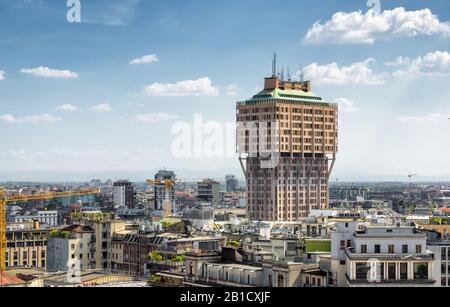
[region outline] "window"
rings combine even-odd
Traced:
[[[406,263],[400,263],[400,279],[403,280],[407,280],[408,278],[408,264]]]
[[[388,253],[390,254],[394,254],[395,252],[395,246],[393,245],[389,245],[388,248]]]
[[[380,281],[385,279],[384,269],[385,267],[384,263],[379,263],[377,266],[377,276]]]
[[[416,254],[421,254],[422,252],[422,245],[416,245]]]
[[[362,254],[366,254],[367,252],[367,245],[361,245],[361,252]]]
[[[341,240],[340,243],[340,249],[343,250],[345,249],[346,245],[346,241],[345,240]]]
[[[402,252],[403,254],[407,254],[409,252],[408,247],[408,245],[402,245]]]
[[[356,263],[356,279],[361,280],[366,280],[368,275],[369,269],[370,271],[370,266],[366,263]]]
[[[413,271],[414,275],[414,279],[419,280],[427,280],[428,278],[428,263],[414,263]]]
[[[381,246],[379,245],[375,245],[374,248],[374,250],[376,254],[380,254],[381,252]]]
[[[388,263],[388,279],[391,280],[395,280],[396,278],[396,264],[394,263]]]

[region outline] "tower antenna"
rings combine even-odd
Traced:
[[[300,72],[299,70],[300,78],[300,82],[303,83],[304,81],[304,74],[303,67],[300,63]]]
[[[277,57],[276,53],[274,53],[274,57],[272,63],[272,77],[275,77],[276,75],[277,58]]]

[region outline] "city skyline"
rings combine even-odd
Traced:
[[[235,122],[235,101],[248,99],[263,88],[262,78],[270,76],[272,51],[278,53],[280,67],[297,79],[300,64],[306,77],[313,85],[312,92],[340,105],[340,153],[331,180],[408,180],[408,173],[418,173],[413,181],[450,180],[450,161],[446,158],[450,148],[448,137],[450,108],[444,98],[449,94],[450,56],[450,15],[448,2],[418,3],[411,1],[382,2],[380,15],[371,16],[365,1],[317,1],[305,7],[305,1],[287,1],[286,5],[295,9],[279,11],[275,16],[269,6],[275,5],[274,1],[233,1],[205,4],[194,0],[188,3],[129,0],[82,2],[81,24],[71,24],[66,19],[67,8],[64,1],[2,1],[0,12],[3,27],[0,31],[0,128],[9,139],[0,145],[0,181],[36,180],[48,174],[48,181],[131,178],[143,180],[162,168],[173,170],[183,177],[223,177],[229,173],[243,177],[237,158],[224,152],[224,157],[174,157],[170,148],[176,136],[170,132],[177,122],[193,123],[196,114],[201,114],[204,120],[223,124]],[[346,24],[345,34],[339,31],[341,21]]]

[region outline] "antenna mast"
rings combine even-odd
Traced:
[[[277,58],[276,53],[274,53],[274,54],[274,57],[272,63],[272,77],[275,77],[276,75]]]
[[[304,66],[300,65],[300,82],[303,83],[304,81],[304,74],[303,67]]]

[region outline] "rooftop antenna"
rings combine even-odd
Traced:
[[[281,75],[281,81],[284,81],[284,66],[282,66]]]
[[[287,77],[289,82],[291,82],[291,76],[289,66],[287,69]]]
[[[300,63],[300,72],[299,70],[300,77],[299,75],[300,79],[300,82],[303,83],[304,81],[304,74],[303,67]]]
[[[276,75],[277,58],[277,57],[276,53],[274,53],[274,57],[272,63],[272,77],[275,77]]]

